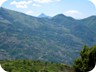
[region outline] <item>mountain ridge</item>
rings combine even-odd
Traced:
[[[1,16],[0,23],[0,54],[1,59],[26,59],[41,60],[53,62],[59,62],[68,64],[72,64],[72,61],[79,56],[79,51],[81,50],[82,46],[86,45],[91,46],[95,44],[96,44],[96,21],[93,17],[86,19],[77,20],[71,17],[68,17],[64,15],[60,14],[57,15],[53,17],[49,18],[40,18],[32,16],[27,15],[23,13],[21,13],[3,8],[3,9],[4,10],[0,9],[0,18]],[[3,21],[2,19],[3,17]],[[90,27],[89,25],[90,23]]]
[[[80,19],[76,19],[70,16],[67,16],[61,13],[62,14],[57,14],[52,17],[50,18],[52,18],[56,16],[61,15],[67,17],[72,18],[76,20],[81,20],[86,19],[92,17],[96,17],[96,15],[89,16],[85,18]],[[2,9],[15,12],[23,14],[29,16],[38,18],[38,17],[26,14],[27,13],[24,13],[17,11],[9,9],[4,7],[0,7],[0,9]],[[45,15],[48,16],[46,14],[42,13],[40,13]],[[49,15],[49,17],[50,17],[50,16]]]

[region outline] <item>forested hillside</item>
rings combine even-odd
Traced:
[[[62,14],[59,14],[53,17],[49,18],[43,18],[35,17],[27,15],[14,11],[6,9],[1,7],[0,10],[0,60],[4,60],[8,59],[10,60],[25,59],[40,60],[42,61],[57,62],[69,64],[72,64],[75,58],[76,59],[79,55],[79,53],[82,48],[83,45],[86,45],[91,46],[95,44],[96,44],[96,16],[93,16],[85,19],[79,20],[73,19],[75,18],[68,17]]]
[[[0,63],[5,70],[9,72],[86,72],[90,71],[94,68],[96,60],[96,45],[91,47],[85,46],[84,46],[82,50],[80,52],[80,57],[79,57],[75,60],[73,65],[69,66],[62,63],[55,63],[51,62],[39,61],[25,60],[4,60],[2,61],[1,59]]]

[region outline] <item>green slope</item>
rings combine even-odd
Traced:
[[[1,60],[8,59],[24,59],[41,60],[53,62],[59,62],[63,63],[72,64],[72,61],[79,56],[79,52],[81,49],[84,44],[85,46],[85,44],[90,46],[95,44],[96,42],[96,35],[94,30],[89,26],[87,26],[87,20],[76,20],[70,17],[67,17],[61,14],[55,16],[51,18],[40,18],[27,15],[14,11],[9,10],[4,8],[0,8],[0,58]],[[88,21],[91,20],[91,18],[88,18]],[[96,24],[96,23],[94,23],[94,27]],[[95,18],[94,20],[92,19],[93,21],[95,21]],[[90,23],[91,25],[91,22]]]
[[[84,24],[89,28],[96,34],[96,16],[92,16],[87,18],[86,18],[80,21],[84,22],[82,23]]]
[[[2,66],[6,71],[11,72],[74,72],[74,69],[70,67],[63,64],[50,63],[46,62],[35,61],[27,60],[17,60],[15,61],[0,61],[0,62],[2,65]]]

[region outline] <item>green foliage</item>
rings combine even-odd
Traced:
[[[81,57],[75,60],[74,65],[75,70],[78,72],[86,72],[92,70],[94,68],[96,60],[96,46],[94,46],[90,48],[86,46],[84,46],[84,48],[80,53],[80,55]]]
[[[2,65],[2,66],[6,71],[11,72],[74,72],[73,68],[70,67],[63,64],[59,64],[46,62],[37,61],[25,60],[17,60],[11,61],[7,60],[9,61],[0,61],[0,62]]]

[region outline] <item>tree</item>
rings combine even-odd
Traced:
[[[76,71],[77,72],[86,72],[92,70],[94,68],[96,60],[96,46],[94,46],[90,48],[88,46],[84,46],[83,50],[80,52],[80,58],[76,59],[74,62],[73,68],[74,67]]]

